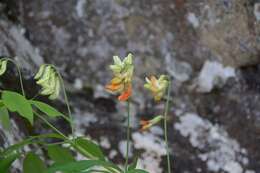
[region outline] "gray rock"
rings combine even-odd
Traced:
[[[17,60],[22,67],[28,70],[35,70],[39,65],[43,63],[43,59],[38,53],[36,48],[32,46],[30,42],[24,37],[24,29],[16,25],[15,25],[7,20],[2,18],[1,20],[0,18],[0,37],[1,41],[0,46],[0,54],[3,56],[17,57],[15,59]]]
[[[203,5],[201,10],[202,16],[201,21],[201,28],[199,37],[202,44],[209,50],[212,55],[214,59],[218,60],[225,65],[236,67],[254,64],[259,62],[259,48],[257,39],[253,33],[257,28],[252,28],[247,24],[250,22],[248,18],[247,9],[242,5],[247,3],[247,0],[238,0],[218,1],[210,0],[207,4]]]
[[[12,56],[18,56],[23,67],[29,71],[30,76],[42,62],[52,63],[57,66],[65,77],[75,116],[75,121],[77,128],[77,134],[86,135],[98,141],[103,137],[107,137],[112,147],[103,149],[112,159],[116,163],[123,163],[124,159],[118,150],[118,143],[125,140],[125,105],[115,101],[114,97],[105,92],[104,85],[108,82],[112,75],[108,68],[114,54],[124,57],[129,51],[134,54],[135,66],[134,89],[132,100],[131,122],[133,126],[133,154],[142,150],[140,166],[153,170],[157,173],[164,172],[166,167],[165,153],[156,154],[156,146],[162,149],[163,141],[162,135],[138,132],[138,121],[142,118],[148,119],[163,112],[163,102],[158,104],[152,102],[148,92],[143,90],[144,76],[168,73],[173,76],[172,99],[169,123],[173,124],[169,129],[169,135],[171,154],[173,161],[173,172],[202,172],[209,173],[225,171],[229,173],[236,172],[256,173],[260,171],[259,154],[260,102],[259,57],[259,24],[255,10],[257,2],[242,0],[200,0],[196,1],[172,0],[159,1],[151,0],[134,1],[126,0],[98,0],[92,1],[84,0],[66,1],[54,0],[48,1],[32,0],[24,0],[17,3],[6,2],[0,6],[2,14],[0,22],[0,53]],[[193,85],[195,80],[199,79],[196,85],[204,89],[205,93],[195,92]],[[68,132],[70,127],[64,123],[54,122],[58,127]],[[216,65],[203,71],[205,63],[213,61]],[[186,114],[190,112],[194,113],[195,119]],[[228,78],[234,75],[236,69],[236,79]],[[39,127],[39,132],[47,132]],[[140,139],[147,139],[143,144]],[[15,21],[11,21],[14,16]]]

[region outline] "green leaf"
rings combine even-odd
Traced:
[[[2,95],[2,99],[5,106],[12,112],[17,112],[22,116],[28,120],[32,125],[33,123],[33,113],[31,105],[27,99],[23,96],[15,92],[9,91],[3,91]]]
[[[134,169],[126,172],[129,173],[150,173],[144,170],[138,169]]]
[[[95,172],[96,173],[96,172],[101,173],[111,173],[111,172],[103,170],[98,170],[98,171],[95,169],[92,169],[88,170],[79,172],[82,173],[91,173]]]
[[[61,135],[52,133],[50,134],[46,134],[30,137],[29,138],[15,144],[10,146],[1,153],[0,158],[3,157],[5,157],[11,153],[12,153],[18,150],[26,145],[33,144],[38,143],[36,144],[40,144],[43,142],[38,140],[48,138],[53,138],[63,140],[65,140]]]
[[[109,170],[114,170],[113,172],[123,173],[122,172],[122,170],[115,165],[109,162],[102,161],[98,160],[81,160],[83,161],[68,162],[70,163],[62,164],[55,164],[47,169],[45,173],[55,173],[58,171],[64,172],[62,171],[71,172],[79,172],[84,171],[88,169],[90,169],[95,166],[102,167],[103,167]]]
[[[1,99],[0,101],[0,107],[3,107],[4,105],[3,101]]]
[[[8,154],[10,155],[2,156],[1,154],[0,161],[0,172],[3,173],[8,173],[9,171],[9,169],[14,161],[20,156],[20,153],[18,153],[14,151],[14,152]]]
[[[0,107],[0,122],[1,122],[3,127],[5,128],[3,129],[10,130],[11,122],[10,124],[10,119],[8,111],[5,107]]]
[[[47,150],[48,150],[48,154],[50,158],[54,161],[56,162],[54,163],[66,163],[75,161],[74,158],[71,153],[69,149],[60,147],[61,146],[54,145],[53,146],[49,146]]]
[[[79,152],[88,158],[93,159],[105,160],[104,154],[103,153],[99,146],[90,140],[82,137],[79,137],[75,139],[73,147]]]
[[[27,154],[23,162],[23,173],[44,173],[44,172],[46,168],[42,160],[35,154],[31,152]]]
[[[39,110],[47,115],[52,118],[59,116],[60,116],[64,115],[61,113],[53,107],[43,102],[39,101],[35,101],[31,100],[30,103],[37,107]]]

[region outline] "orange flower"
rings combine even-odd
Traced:
[[[107,87],[105,87],[107,91],[117,94],[121,94],[118,96],[118,100],[121,101],[126,101],[131,96],[132,92],[132,86],[131,82],[132,82],[133,71],[134,69],[132,61],[132,54],[128,54],[128,55],[122,62],[121,59],[117,56],[115,56],[113,57],[114,61],[114,65],[110,65],[110,68],[113,72],[114,78],[109,82],[111,83],[105,86]]]
[[[106,85],[106,89],[112,92],[114,92],[122,89],[123,87],[123,85],[119,83],[120,84],[112,83],[111,81],[111,84]]]
[[[143,131],[147,130],[150,126],[149,120],[141,120],[140,123],[141,127],[142,126],[140,130]]]
[[[143,131],[147,130],[153,126],[154,125],[160,122],[163,118],[163,116],[161,115],[159,115],[150,120],[141,120],[140,123],[141,127],[142,126],[140,130]]]
[[[120,101],[124,101],[129,100],[127,99],[131,96],[132,92],[132,87],[130,84],[125,91],[120,94],[122,95],[118,96],[118,100]]]

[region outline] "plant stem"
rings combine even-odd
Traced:
[[[171,82],[169,79],[169,82],[167,92],[167,99],[164,112],[164,133],[165,143],[167,155],[167,161],[168,173],[171,173],[170,155],[168,140],[167,127],[167,122],[168,116],[169,106],[170,94],[171,86]]]
[[[42,145],[37,147],[36,149],[31,149],[31,151],[38,151],[36,150],[47,148],[47,147],[59,145],[69,143],[66,141],[61,141],[63,142],[59,142],[47,144],[42,143]]]
[[[88,170],[85,172],[81,172],[84,173],[89,173],[96,172],[103,173],[107,173],[107,171],[99,170],[91,169],[93,170]]]
[[[19,78],[22,92],[23,96],[25,96],[25,92],[23,86],[23,82],[20,69],[18,65],[16,64],[19,75]]]
[[[22,77],[20,67],[19,66],[13,59],[9,58],[4,58],[7,60],[11,62],[16,66],[19,76],[20,86],[22,91],[22,95],[25,96],[25,91],[24,90]]]
[[[40,95],[40,91],[36,93],[30,100],[34,100]]]
[[[127,172],[128,166],[129,155],[129,151],[130,135],[130,102],[128,99],[127,104],[127,140],[126,155],[125,168],[125,172]]]
[[[47,120],[42,116],[38,113],[34,111],[35,115],[41,119],[51,128],[56,132],[69,141],[71,140],[59,130],[54,126]]]
[[[68,112],[69,117],[71,122],[70,123],[72,134],[73,138],[74,136],[74,132],[75,132],[74,128],[73,119],[71,112],[70,106],[67,95],[66,90],[64,83],[64,81],[62,77],[59,72],[58,72],[56,68],[55,68],[58,74],[62,85],[62,89],[63,91],[64,97]]]

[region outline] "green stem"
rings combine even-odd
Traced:
[[[67,144],[69,142],[67,141],[63,141],[61,142],[49,143],[44,145],[43,147],[48,146],[53,146],[58,145]]]
[[[7,60],[11,62],[16,66],[19,76],[20,86],[22,91],[22,95],[25,96],[25,91],[24,90],[22,77],[20,68],[18,64],[12,59],[8,58],[4,58]]]
[[[74,136],[74,132],[75,132],[74,128],[73,119],[71,112],[70,106],[67,95],[65,86],[64,81],[61,75],[55,67],[54,67],[56,70],[59,76],[61,83],[64,96],[65,101],[67,108],[69,117],[71,122],[70,123],[72,134],[73,138]]]
[[[19,78],[22,92],[23,96],[26,96],[25,93],[23,86],[23,82],[20,69],[18,65],[16,64],[19,75]]]
[[[81,172],[84,173],[91,173],[96,172],[103,173],[107,173],[107,171],[98,170],[92,169],[93,170],[88,170],[85,172]]]
[[[167,121],[168,117],[169,105],[170,95],[171,85],[171,81],[169,81],[169,83],[167,91],[167,99],[165,108],[164,113],[164,133],[165,143],[167,155],[167,161],[168,173],[171,173],[170,155],[168,140],[167,127]]]
[[[36,93],[30,100],[34,100],[40,95],[40,91]]]
[[[66,140],[70,141],[70,139],[59,130],[54,126],[46,119],[38,113],[34,111],[35,115],[41,119],[51,128],[56,132],[66,139]]]
[[[63,142],[50,143],[48,144],[42,143],[42,145],[37,147],[38,148],[32,149],[30,150],[33,152],[35,152],[42,149],[52,146],[60,145],[65,144],[70,142],[66,141],[61,141]],[[40,144],[39,142],[38,144]]]
[[[125,168],[125,172],[127,172],[128,166],[129,155],[129,151],[130,135],[130,102],[128,99],[127,104],[127,140],[126,155]]]

